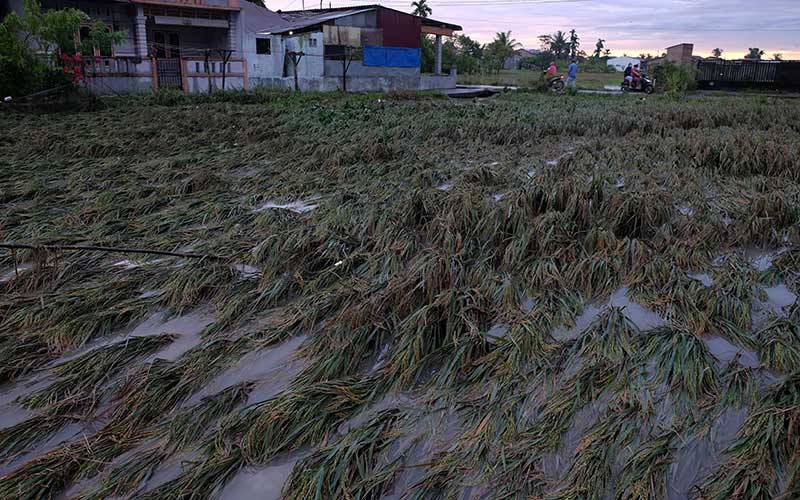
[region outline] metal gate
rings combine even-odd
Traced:
[[[159,87],[182,88],[181,59],[156,59],[158,83]]]

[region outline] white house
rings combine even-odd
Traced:
[[[71,7],[83,10],[90,18],[104,22],[109,30],[125,32],[124,42],[107,53],[96,53],[84,60],[87,87],[98,93],[141,91],[167,87],[190,91],[207,91],[210,87],[232,89],[261,85],[306,90],[382,91],[451,88],[456,87],[455,72],[444,76],[441,71],[442,38],[460,30],[460,26],[417,16],[378,5],[282,12],[274,12],[244,0],[40,0],[44,10]],[[436,72],[430,76],[421,73],[421,37],[424,33],[436,39]],[[22,11],[22,0],[9,0],[0,4],[3,10]],[[76,45],[88,32],[87,26],[75,34]]]
[[[615,57],[607,59],[607,65],[613,67],[619,71],[624,71],[626,67],[630,64],[634,65],[641,64],[641,59],[632,57],[622,56],[624,57]]]

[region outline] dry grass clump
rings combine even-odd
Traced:
[[[799,484],[797,438],[798,307],[774,308],[766,299],[798,292],[798,258],[800,107],[793,101],[624,99],[582,96],[570,100],[520,93],[478,103],[453,103],[437,99],[248,93],[225,96],[119,100],[93,113],[0,117],[0,240],[34,244],[87,244],[203,254],[202,259],[114,252],[0,251],[0,381],[11,383],[2,411],[32,410],[0,430],[0,460],[10,471],[0,481],[2,498],[56,498],[79,480],[97,478],[75,497],[212,498],[245,466],[268,466],[288,453],[307,453],[285,483],[284,498],[378,498],[394,493],[411,498],[461,498],[468,493],[503,498],[663,498],[670,486],[669,466],[733,409],[748,415],[720,466],[692,490],[711,498],[792,496]],[[215,317],[198,335],[128,334],[148,317],[191,323],[197,308]],[[154,488],[149,479],[186,456],[179,476]],[[127,340],[77,352],[88,343],[118,334]],[[174,360],[157,359],[166,347],[184,352]],[[61,434],[81,426],[85,431],[58,444]],[[286,366],[267,366],[275,354]]]

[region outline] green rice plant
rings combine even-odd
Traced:
[[[212,396],[205,397],[197,404],[181,411],[165,425],[160,425],[154,432],[160,439],[154,446],[134,455],[127,460],[113,467],[101,483],[81,496],[85,500],[99,499],[133,493],[148,480],[157,468],[169,457],[177,452],[185,450],[205,437],[212,425],[227,415],[237,407],[245,402],[253,384],[248,381],[227,388]]]
[[[704,405],[713,402],[718,398],[719,384],[713,357],[702,340],[692,333],[666,326],[657,328],[648,332],[646,353],[647,357],[654,357],[656,362],[655,381],[667,385],[678,397],[678,401]]]
[[[755,334],[758,341],[758,356],[762,363],[771,370],[787,373],[792,373],[800,368],[800,324],[787,318],[776,318],[765,325]]]
[[[636,355],[639,331],[637,327],[626,317],[624,308],[610,307],[605,311],[585,330],[579,336],[569,349],[571,355],[583,360],[608,362],[624,366],[629,358]]]
[[[571,285],[587,297],[594,297],[604,295],[617,287],[623,276],[622,260],[617,256],[604,251],[584,256],[573,264],[567,272],[566,278]]]
[[[754,285],[756,278],[754,271],[746,264],[742,262],[737,258],[727,258],[717,273],[714,280],[714,286],[712,294],[709,300],[709,308],[715,320],[727,320],[742,329],[746,330],[750,328],[752,317],[752,302],[751,298],[756,292]]]
[[[616,483],[615,494],[615,499],[633,499],[642,500],[656,498],[663,498],[667,497],[666,484],[666,474],[674,455],[676,434],[674,429],[654,433],[652,437],[643,443],[636,449],[631,457],[627,459]]]
[[[391,485],[394,476],[401,464],[399,458],[384,463],[384,455],[397,436],[397,428],[404,416],[402,412],[396,409],[389,409],[378,413],[365,424],[351,430],[337,441],[317,451],[296,465],[284,488],[283,495],[293,498],[321,499],[326,498],[383,498]]]
[[[240,448],[242,457],[249,463],[263,463],[278,453],[313,444],[320,440],[330,429],[335,427],[358,409],[378,396],[380,390],[379,379],[349,379],[322,382],[311,386],[296,387],[284,392],[270,400],[247,407],[232,415],[223,422],[219,435],[216,439],[216,449],[226,450],[225,441],[233,437]],[[297,421],[304,422],[297,427]]]
[[[615,234],[620,238],[635,238],[646,237],[653,234],[663,224],[668,221],[671,215],[672,199],[669,193],[664,190],[654,190],[647,192],[613,196],[607,200],[606,213]]]
[[[119,454],[132,448],[143,438],[143,434],[119,435],[102,432],[64,445],[28,462],[21,467],[7,475],[0,482],[0,496],[7,498],[35,499],[52,497],[73,481],[96,475],[101,468]]]
[[[800,372],[795,371],[768,391],[757,403],[748,416],[737,439],[726,451],[729,460],[705,481],[700,489],[702,498],[717,499],[730,498],[738,495],[744,498],[773,498],[777,496],[778,472],[784,470],[786,465],[800,450],[795,437],[800,429]]]
[[[168,458],[168,452],[160,447],[155,447],[136,454],[128,460],[117,466],[113,467],[101,485],[80,494],[79,499],[84,500],[100,500],[111,497],[116,497],[133,493],[152,476],[155,471]]]
[[[621,406],[613,409],[601,417],[599,422],[591,428],[579,443],[574,460],[570,466],[563,481],[563,487],[550,497],[561,500],[576,499],[590,499],[599,500],[607,497],[612,483],[612,466],[615,454],[622,448],[626,446],[638,436],[640,423],[637,415],[639,411],[634,407]]]
[[[524,432],[520,441],[526,449],[533,449],[541,452],[554,451],[558,448],[574,417],[580,409],[599,398],[602,391],[611,385],[619,374],[610,364],[604,362],[585,365],[547,400],[537,420],[532,427]]]
[[[101,392],[103,384],[109,381],[128,364],[136,359],[153,353],[164,347],[175,340],[176,336],[168,334],[155,336],[131,337],[123,341],[94,349],[78,357],[60,364],[50,369],[53,374],[59,376],[58,380],[44,389],[26,397],[21,403],[28,408],[37,408],[79,395],[83,393],[97,393]]]
[[[59,401],[22,422],[0,430],[0,454],[4,461],[9,461],[47,439],[69,423],[80,422],[85,414],[92,411],[97,405],[96,399],[92,397],[73,397]]]
[[[178,499],[194,499],[203,500],[217,497],[224,486],[246,464],[237,449],[227,454],[214,454],[197,463],[177,478],[167,482],[152,490],[137,496],[142,500],[153,500],[165,498]]]
[[[753,368],[742,367],[736,363],[731,363],[726,369],[721,378],[724,386],[719,403],[720,408],[743,408],[755,395],[756,382]]]

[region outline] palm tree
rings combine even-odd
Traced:
[[[712,56],[717,58],[721,58],[723,51],[723,50],[719,48],[716,48],[712,50]]]
[[[564,32],[559,30],[555,34],[551,35],[550,51],[553,52],[557,59],[559,59],[568,52],[569,48],[569,42]]]
[[[579,37],[577,34],[575,29],[571,29],[570,32],[569,42],[568,42],[570,57],[574,59],[577,57],[578,49],[580,45]]]
[[[783,59],[783,54],[781,53],[774,53],[773,56],[773,61],[782,61]]]
[[[603,54],[606,57],[610,57],[611,55],[611,50],[609,49],[604,49]]]
[[[426,0],[417,0],[412,2],[411,6],[413,7],[412,15],[418,16],[423,18],[427,18],[432,12],[431,6],[428,6]]]
[[[510,52],[514,50],[521,45],[515,39],[511,37],[511,31],[505,32],[497,32],[495,38],[492,43],[496,43],[499,47],[508,49]]]
[[[603,39],[598,39],[594,53],[593,52],[594,57],[598,58],[598,59],[602,56],[603,50],[605,46],[605,40]]]
[[[765,51],[757,47],[753,48],[748,48],[749,52],[745,57],[745,59],[760,60],[761,58],[765,53]]]

